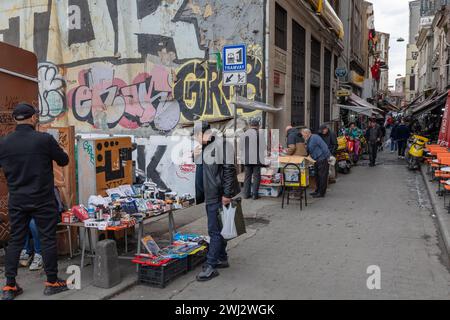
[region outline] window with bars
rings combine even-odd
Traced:
[[[278,3],[276,3],[275,12],[275,45],[281,49],[285,50],[286,52],[287,48],[287,13],[285,9],[281,7]]]

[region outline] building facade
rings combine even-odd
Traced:
[[[416,37],[418,36],[419,26],[421,14],[421,0],[410,1],[409,4],[409,44],[415,44],[416,42]]]

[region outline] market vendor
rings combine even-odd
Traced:
[[[23,292],[16,282],[17,270],[20,255],[25,243],[29,228],[30,220],[34,218],[40,237],[42,254],[44,262],[44,267],[47,277],[45,285],[44,295],[53,295],[67,290],[66,282],[58,278],[56,231],[58,220],[58,215],[54,189],[53,160],[60,166],[66,166],[69,162],[69,157],[61,148],[56,140],[49,134],[36,131],[36,126],[38,122],[38,112],[33,106],[26,104],[18,104],[15,108],[12,115],[17,124],[16,131],[0,140],[0,166],[5,174],[9,191],[9,216],[11,229],[10,238],[6,252],[5,263],[6,285],[3,289],[3,300],[11,300]]]
[[[328,184],[329,166],[329,161],[331,154],[327,145],[319,135],[313,134],[310,129],[303,129],[302,134],[306,142],[307,146],[307,150],[312,159],[315,161],[316,181],[317,186],[315,191],[311,194],[313,198],[322,198],[325,196]]]
[[[221,224],[218,214],[223,205],[229,205],[234,197],[240,192],[239,184],[237,178],[237,172],[234,160],[231,163],[227,162],[222,153],[224,149],[222,143],[226,143],[226,141],[214,135],[207,121],[197,122],[194,128],[194,137],[203,147],[194,149],[194,155],[196,160],[197,168],[203,171],[196,174],[196,193],[197,199],[203,198],[206,204],[207,217],[208,223],[208,232],[210,240],[207,257],[207,261],[202,270],[197,277],[197,281],[208,281],[219,275],[218,268],[229,268],[228,258],[226,250],[227,243],[221,234]],[[199,197],[198,193],[202,193],[203,197]]]
[[[306,155],[305,146],[305,142],[301,134],[301,130],[297,128],[293,128],[292,126],[288,126],[287,128],[286,126],[286,135],[287,155],[295,155],[304,156]]]

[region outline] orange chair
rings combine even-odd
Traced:
[[[441,185],[442,183],[445,187],[448,179],[450,179],[450,172],[443,171],[441,170],[436,170],[434,173],[434,177],[439,179],[438,180],[438,193],[441,197],[442,195],[441,189]],[[440,165],[439,169],[443,167],[450,167],[450,156],[446,156],[448,157],[444,157],[440,158]],[[444,188],[444,195],[446,190],[448,189]]]

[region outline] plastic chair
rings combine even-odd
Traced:
[[[285,197],[287,194],[287,205],[289,205],[290,199],[290,194],[298,194],[300,198],[300,210],[303,211],[303,192],[305,199],[305,207],[307,207],[307,188],[302,186],[301,185],[301,180],[300,176],[301,170],[297,164],[290,163],[285,165],[282,169],[283,178],[282,189],[282,209],[284,209]]]

